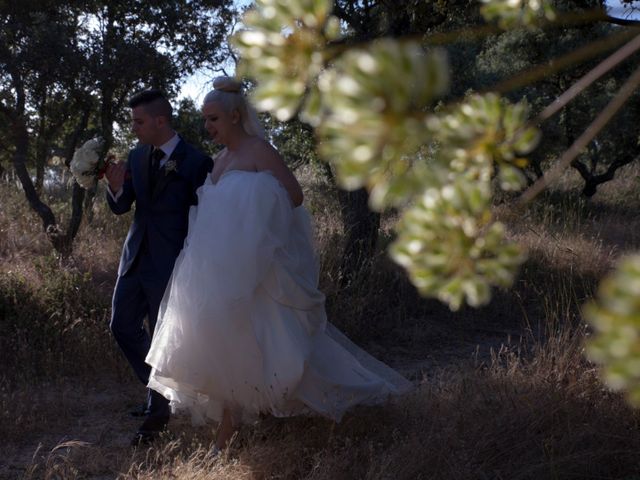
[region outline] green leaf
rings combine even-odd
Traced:
[[[349,190],[366,186],[373,192],[372,207],[376,209],[405,203],[421,188],[417,179],[425,177],[417,151],[431,137],[426,125],[426,109],[436,97],[444,92],[448,83],[448,69],[445,57],[440,50],[425,52],[417,42],[401,42],[390,39],[374,41],[368,48],[353,49],[337,60],[334,66],[321,74],[318,81],[321,107],[314,107],[312,111],[321,112],[317,130],[320,144],[319,149],[321,156],[335,166],[338,183]]]
[[[540,19],[554,20],[556,16],[550,0],[481,0],[484,4],[481,9],[481,13],[487,21],[497,21],[501,28],[507,29],[516,27],[520,25],[531,26],[535,25]]]
[[[253,98],[257,108],[271,113],[283,121],[290,119],[300,108],[300,103],[309,84],[317,77],[324,65],[324,48],[328,40],[336,38],[336,20],[329,16],[333,3],[328,0],[257,0],[255,7],[246,13],[243,22],[245,27],[230,38],[231,43],[237,50],[241,58],[238,68],[239,75],[253,78],[258,82]]]
[[[490,194],[488,183],[467,181],[461,176],[456,183],[437,188],[430,188],[411,206],[406,209],[396,227],[397,237],[390,249],[391,257],[406,269],[412,281],[423,295],[435,297],[447,303],[452,310],[458,309],[465,301],[473,306],[483,305],[490,299],[490,286],[509,286],[524,256],[517,246],[506,242],[504,227],[499,223],[490,223],[487,216]]]
[[[640,254],[621,259],[615,271],[602,281],[595,298],[584,307],[584,316],[596,332],[587,344],[587,353],[591,360],[602,365],[602,375],[612,389],[626,389],[629,401],[639,407],[640,405]]]

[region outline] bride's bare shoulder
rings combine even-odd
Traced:
[[[256,136],[249,138],[247,145],[249,149],[250,149],[254,152],[258,152],[275,151],[275,148],[268,142],[266,140]]]
[[[253,160],[257,165],[260,171],[260,166],[264,167],[280,157],[278,152],[270,143],[263,139],[256,137],[254,137],[248,146],[248,152],[251,156]]]

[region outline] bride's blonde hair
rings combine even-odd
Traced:
[[[210,103],[216,102],[220,103],[225,111],[229,113],[237,109],[240,114],[241,123],[245,132],[250,135],[257,136],[264,139],[265,135],[264,129],[258,118],[256,111],[250,104],[242,92],[242,86],[240,82],[234,78],[226,76],[214,78],[213,83],[214,90],[210,91],[204,98],[203,105]]]

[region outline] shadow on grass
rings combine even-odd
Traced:
[[[58,450],[58,463],[81,477],[100,474],[129,479],[173,478],[177,480],[225,478],[345,479],[350,478],[373,479],[464,479],[505,478],[515,479],[576,478],[611,479],[632,478],[640,464],[640,442],[639,415],[625,404],[622,398],[605,390],[594,375],[579,368],[582,360],[571,353],[551,361],[548,355],[532,361],[524,361],[511,352],[503,352],[503,357],[483,367],[441,370],[438,376],[412,393],[383,406],[354,408],[339,425],[322,418],[299,417],[287,419],[268,417],[253,425],[243,426],[229,450],[216,460],[206,456],[215,435],[207,428],[172,427],[172,434],[150,448],[128,453],[120,447],[105,444],[90,446],[68,447],[66,451]],[[43,476],[53,468],[44,458],[30,468]]]

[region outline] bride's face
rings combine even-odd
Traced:
[[[205,121],[204,125],[211,138],[217,143],[225,145],[229,142],[230,137],[238,127],[239,115],[237,111],[227,112],[219,102],[210,102],[202,106],[202,114]]]

